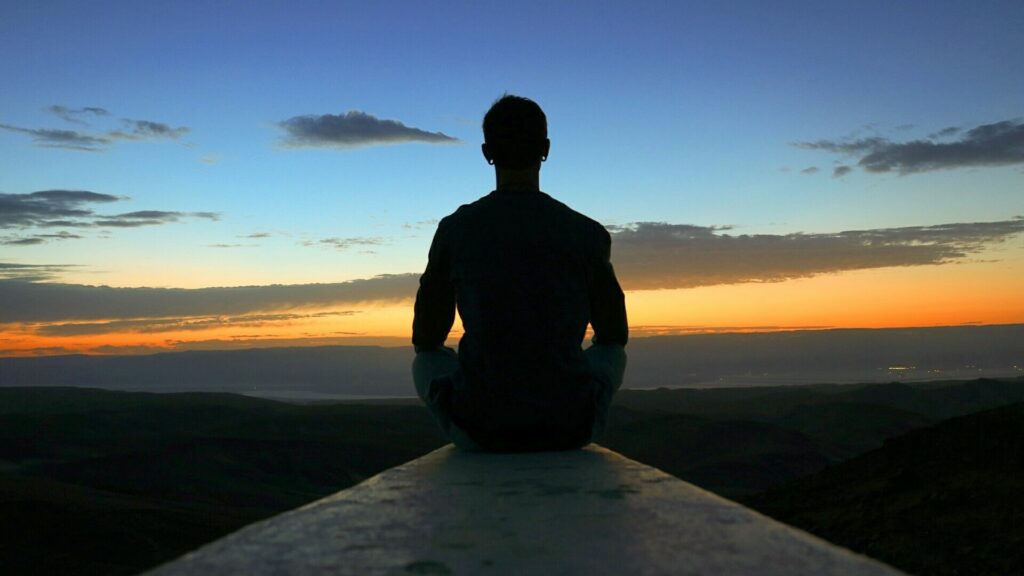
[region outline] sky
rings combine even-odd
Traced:
[[[494,188],[493,170],[480,155],[482,115],[505,92],[532,97],[547,113],[552,150],[541,172],[541,189],[607,226],[613,237],[612,261],[625,291],[633,336],[702,332],[1024,323],[1024,74],[1024,4],[1017,2],[311,2],[0,2],[0,355],[143,353],[178,349],[338,343],[408,344],[417,282],[437,220]]]

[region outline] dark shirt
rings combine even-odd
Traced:
[[[457,305],[465,333],[459,344],[459,369],[453,377],[452,419],[474,437],[582,434],[592,416],[594,386],[581,347],[588,322],[594,327],[594,344],[626,345],[628,334],[624,298],[610,262],[610,236],[603,226],[541,192],[495,191],[440,220],[417,295],[412,340],[418,351],[442,346],[452,326]]]

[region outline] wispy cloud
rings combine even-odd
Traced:
[[[786,326],[772,325],[738,326],[686,325],[629,325],[629,332],[631,337],[671,336],[678,335],[705,334],[743,333],[764,332],[776,332],[801,330],[823,330],[835,327],[826,325],[802,325]]]
[[[35,333],[44,336],[59,336],[63,337],[118,333],[137,333],[141,334],[186,331],[198,331],[227,328],[265,328],[273,326],[283,326],[297,321],[328,317],[352,316],[359,313],[357,310],[320,312],[308,314],[289,313],[267,314],[246,314],[231,316],[218,315],[214,316],[197,316],[166,318],[152,318],[108,321],[104,322],[79,322],[44,324],[35,329]]]
[[[800,174],[810,175],[814,174],[818,172],[819,172],[819,168],[816,166],[810,166],[800,170]]]
[[[8,269],[9,277],[21,279],[0,280],[0,323],[82,320],[111,320],[150,318],[176,318],[221,315],[235,316],[246,314],[301,310],[311,308],[371,302],[395,302],[414,298],[418,284],[419,274],[386,275],[339,283],[202,288],[198,289],[163,288],[121,288],[27,281],[33,279],[33,267],[20,270],[24,276],[19,277],[15,268]],[[56,271],[35,270],[35,277],[52,276]],[[0,267],[0,276],[5,269]]]
[[[138,120],[124,119],[122,122],[126,125],[127,131],[116,130],[108,133],[108,136],[113,139],[128,140],[136,140],[177,139],[186,134],[191,130],[187,127],[182,126],[175,128],[163,123],[144,120]]]
[[[727,233],[730,228],[646,222],[611,228],[613,240],[613,260],[624,288],[636,290],[679,288],[755,282],[776,282],[822,274],[874,268],[946,264],[961,261],[1024,232],[1024,218],[1018,217],[1011,220],[847,231],[832,233],[795,233],[780,235],[735,235]]]
[[[898,142],[880,137],[840,140],[823,140],[795,142],[796,147],[812,150],[819,150],[858,159],[857,165],[868,172],[875,173],[897,172],[903,175],[937,170],[984,166],[1002,166],[1024,163],[1024,122],[1017,120],[1008,120],[990,124],[980,125],[963,132],[959,139],[947,142],[941,139],[961,133],[961,128],[949,127],[932,134],[926,139]]]
[[[962,127],[952,126],[944,128],[933,133],[928,136],[931,139],[937,139],[950,137],[959,133],[963,131]]]
[[[343,114],[307,115],[292,117],[277,124],[286,132],[281,144],[287,147],[316,147],[345,148],[413,142],[438,143],[453,143],[459,140],[440,132],[431,132],[408,126],[396,120],[379,119],[369,114],[356,110],[352,110]]]
[[[417,230],[433,228],[438,224],[439,220],[437,219],[430,219],[426,220],[423,220],[412,223],[406,222],[402,224],[402,228],[406,230]]]
[[[850,173],[853,169],[849,166],[843,165],[839,165],[834,168],[832,174],[833,178],[840,178]]]
[[[328,246],[338,250],[347,250],[354,247],[369,246],[378,246],[385,243],[385,239],[378,237],[328,237],[316,241],[310,240],[302,241],[300,244],[304,246]]]
[[[5,124],[0,124],[0,128],[7,131],[29,135],[36,144],[42,147],[61,148],[79,151],[99,152],[104,150],[112,142],[109,138],[97,135],[92,135],[73,130],[59,129],[36,129],[26,128]]]
[[[68,122],[78,124],[85,125],[89,124],[82,118],[87,117],[100,117],[109,116],[109,112],[105,109],[100,107],[91,107],[71,108],[61,105],[52,105],[45,108],[46,111]]]
[[[191,130],[184,126],[174,127],[161,122],[123,118],[120,129],[75,130],[26,127],[0,123],[0,129],[29,136],[37,146],[78,151],[101,152],[108,150],[117,141],[177,140]],[[44,110],[65,121],[85,127],[92,125],[84,119],[98,120],[110,116],[110,112],[103,108],[94,106],[77,108],[54,104]]]
[[[127,198],[107,194],[77,190],[47,190],[23,194],[0,194],[0,229],[59,228],[129,228],[167,224],[189,219],[219,220],[220,214],[213,212],[192,212],[149,210],[136,211],[117,214],[98,214],[92,209],[92,205],[113,203]],[[7,244],[20,245],[36,244],[53,239],[58,240],[77,239],[83,236],[63,231],[56,233],[41,233],[29,236],[7,237]]]
[[[63,231],[49,234],[38,234],[27,236],[8,236],[0,237],[0,244],[9,245],[31,245],[42,244],[51,240],[58,240],[81,239],[83,236]]]
[[[196,218],[217,221],[220,217],[219,213],[207,212],[189,212],[146,210],[99,217],[92,223],[98,227],[108,227],[129,228],[158,225],[178,222],[185,218]]]
[[[28,264],[9,262],[0,262],[0,283],[7,280],[12,280],[24,282],[40,282],[52,280],[68,270],[74,268],[74,265],[50,265]]]
[[[88,191],[74,190],[47,190],[23,194],[0,194],[0,228],[21,227],[38,227],[67,226],[70,221],[92,217],[95,213],[85,206],[92,204],[103,204],[119,201],[122,197]]]

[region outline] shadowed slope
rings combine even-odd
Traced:
[[[926,574],[1014,574],[1024,572],[1024,525],[1019,521],[1024,515],[1024,402],[946,421],[885,442],[885,446],[809,477],[746,499],[747,504],[780,520],[806,529],[832,541],[890,562],[912,572]]]
[[[382,470],[418,456],[442,444],[429,415],[420,406],[292,405],[228,394],[146,394],[85,389],[32,388],[0,390],[0,574],[132,574],[269,515],[288,510],[358,482]]]

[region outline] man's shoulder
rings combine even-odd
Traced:
[[[599,236],[608,236],[607,230],[600,222],[572,208],[566,204],[542,192],[541,192],[547,199],[570,218],[576,220],[579,224],[590,232]]]
[[[608,237],[608,232],[602,224],[586,215],[572,208],[563,202],[540,190],[533,198],[546,211],[556,213],[565,219],[573,222],[575,230],[584,229],[590,234],[600,237]],[[468,220],[472,220],[478,216],[486,217],[493,216],[493,212],[501,212],[502,195],[497,192],[492,192],[472,202],[459,206],[455,211],[441,219],[439,227],[450,228]]]
[[[450,224],[458,220],[465,218],[485,205],[487,200],[494,194],[492,193],[487,195],[483,196],[472,202],[460,205],[456,210],[441,219],[439,223],[446,224]]]

